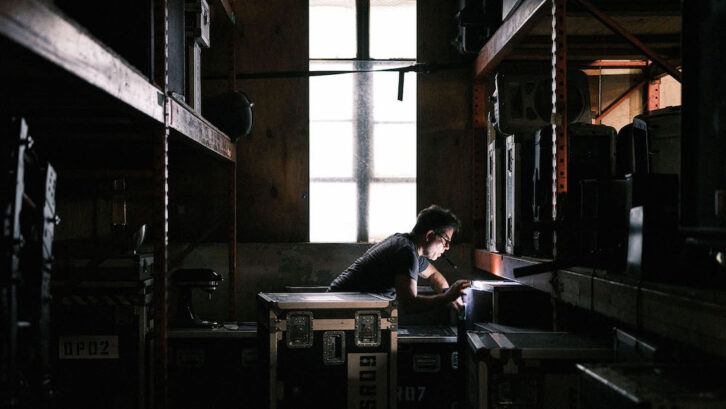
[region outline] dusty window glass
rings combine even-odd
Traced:
[[[331,22],[329,27],[312,27],[313,23],[325,26],[325,18],[336,18],[313,8],[333,7],[346,1],[310,1],[311,30],[310,61],[310,242],[325,242],[380,241],[392,233],[409,231],[415,222],[416,210],[416,75],[412,72],[405,73],[403,87],[403,100],[398,100],[399,78],[397,69],[415,64],[415,1],[371,1],[369,33],[371,60],[341,57],[339,38],[331,39],[330,49],[312,43],[330,37],[311,33],[335,32],[340,22]],[[398,20],[397,30],[404,28],[411,33],[398,33],[394,44],[373,45],[383,37],[392,35],[387,23]],[[355,54],[355,16],[345,21],[352,21],[353,41],[349,40]],[[333,75],[318,75],[332,72],[346,72]]]

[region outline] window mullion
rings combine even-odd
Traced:
[[[370,141],[370,134],[372,130],[372,111],[369,98],[372,94],[372,86],[371,73],[359,73],[355,75],[354,101],[355,167],[358,195],[358,203],[357,242],[367,242],[369,238],[368,220],[369,210],[369,197],[371,174],[371,163],[372,149]]]
[[[370,58],[369,44],[370,8],[370,0],[356,0],[356,24],[357,46],[357,51],[356,58],[360,60],[369,60]]]

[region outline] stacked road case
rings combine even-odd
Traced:
[[[257,327],[255,322],[240,322],[238,323],[227,323],[217,328],[177,328],[168,330],[168,375],[169,403],[168,407],[172,409],[201,409],[205,408],[224,409],[238,409],[241,401],[245,403],[242,407],[260,408],[260,380],[257,375]]]
[[[471,406],[478,409],[499,409],[506,408],[529,409],[546,409],[577,408],[579,400],[579,388],[576,364],[580,362],[606,361],[612,359],[612,348],[608,343],[581,337],[574,334],[562,332],[534,332],[468,332],[467,337],[468,345],[466,362],[468,395]]]
[[[50,354],[58,408],[93,409],[97,408],[120,409],[143,409],[151,407],[151,391],[153,370],[150,359],[153,346],[152,331],[153,278],[140,281],[58,281],[52,282],[53,297]]]
[[[460,392],[460,384],[459,355],[457,345],[457,338],[455,329],[449,326],[423,325],[399,327],[398,341],[398,409],[449,409],[459,408],[463,400],[463,396]]]
[[[546,330],[552,328],[552,307],[549,295],[525,285],[512,281],[494,281],[474,280],[470,288],[466,289],[462,298],[465,304],[463,316],[466,330],[473,330],[476,323],[493,323]],[[462,337],[467,336],[463,332]]]
[[[397,363],[396,358],[398,315],[395,301],[381,296],[363,293],[259,293],[258,298],[258,332],[260,359],[267,386],[265,394],[269,409],[307,407],[340,409],[345,408],[395,408],[397,396]]]

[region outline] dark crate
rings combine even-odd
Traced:
[[[531,332],[527,333],[477,332],[470,331],[467,335],[468,347],[466,351],[467,394],[470,407],[484,409],[516,408],[521,409],[546,409],[577,408],[579,390],[578,377],[575,365],[580,362],[591,362],[608,361],[612,359],[612,349],[609,342],[584,338],[570,333],[558,332]]]
[[[447,305],[423,311],[417,312],[410,312],[403,310],[399,310],[399,325],[402,327],[418,327],[422,326],[431,327],[456,325],[457,318],[456,313],[451,307]],[[431,286],[417,286],[417,295],[431,296],[438,294]]]
[[[489,322],[506,325],[534,328],[546,330],[552,328],[552,308],[549,295],[545,293],[519,283],[510,281],[474,281],[471,288],[466,290],[463,299],[466,305],[465,312],[466,330],[474,329],[474,324],[480,322]]]
[[[258,298],[258,331],[260,359],[260,377],[265,380],[265,395],[267,407],[274,409],[307,407],[326,408],[396,408],[397,364],[396,357],[398,315],[395,301],[384,297],[363,293],[259,293]]]
[[[398,341],[398,409],[435,409],[458,408],[461,404],[461,376],[459,368],[459,356],[455,328],[448,326],[403,326],[399,328]]]
[[[53,282],[53,291],[50,352],[53,385],[57,407],[61,408],[90,409],[101,408],[116,409],[151,408],[152,370],[151,304],[153,279],[142,281],[120,282]]]
[[[256,373],[258,363],[256,322],[226,324],[220,328],[189,328],[169,329],[168,334],[168,400],[170,409],[225,409],[240,408],[240,402],[245,402],[246,407],[260,407],[262,398],[261,386]]]

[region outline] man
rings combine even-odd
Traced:
[[[397,233],[376,244],[367,251],[333,281],[327,290],[331,292],[344,292],[349,291],[375,293],[398,299],[400,307],[407,312],[417,312],[448,304],[458,310],[463,304],[460,296],[471,283],[467,280],[459,280],[450,287],[446,279],[429,261],[437,259],[449,248],[453,234],[459,229],[460,223],[457,217],[448,210],[434,204],[419,213],[416,224],[410,233]],[[431,286],[438,294],[426,296],[417,294],[417,281],[419,276],[428,280]]]

